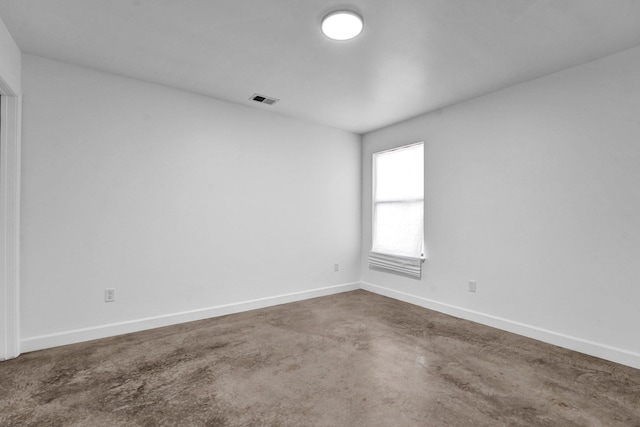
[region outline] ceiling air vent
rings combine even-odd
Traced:
[[[268,105],[272,105],[279,101],[279,99],[274,98],[262,95],[255,93],[249,99],[253,101],[259,102]]]

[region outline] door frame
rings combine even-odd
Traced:
[[[21,133],[21,97],[19,91],[15,90],[0,76],[0,361],[17,357],[20,353],[19,314],[19,289],[20,277],[19,273],[20,237],[19,231],[20,221],[20,175]]]

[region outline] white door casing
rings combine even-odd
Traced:
[[[13,90],[0,74],[0,361],[16,357],[20,354],[19,335],[19,226],[20,184],[21,98],[18,92]]]

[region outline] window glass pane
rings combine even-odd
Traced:
[[[401,200],[412,199],[423,199],[424,176],[423,169],[423,144],[419,144],[403,149],[380,153],[374,156],[375,168],[375,201]]]
[[[378,203],[374,206],[374,241],[373,251],[383,253],[416,257],[420,257],[422,253],[423,239],[423,201],[416,202]]]

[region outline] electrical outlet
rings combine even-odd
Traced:
[[[338,272],[340,269],[340,264],[338,263],[334,263],[334,272]]]
[[[115,300],[115,289],[113,288],[108,288],[110,289],[105,289],[105,302],[114,302]]]
[[[476,291],[476,281],[469,281],[468,284],[468,291],[471,292],[475,293]]]

